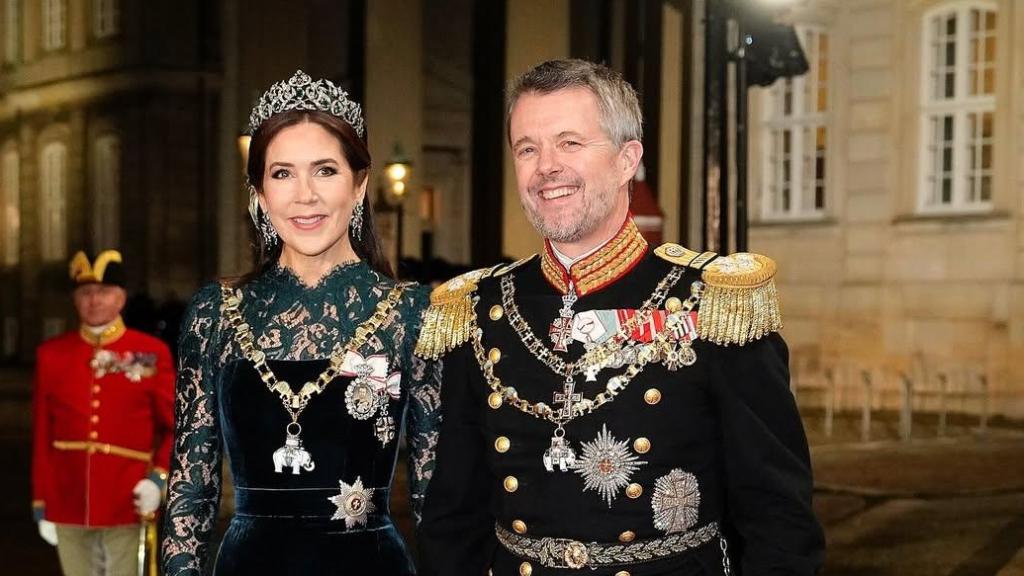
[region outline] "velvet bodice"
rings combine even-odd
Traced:
[[[376,418],[357,419],[347,405],[345,392],[356,376],[343,371],[312,397],[298,419],[302,446],[313,462],[294,470],[287,465],[276,472],[274,452],[286,444],[286,427],[291,420],[277,393],[270,391],[237,342],[237,329],[224,310],[221,284],[206,285],[192,300],[182,331],[176,405],[176,439],[168,490],[168,507],[163,554],[167,575],[200,574],[209,560],[208,543],[215,524],[221,481],[221,457],[226,452],[235,486],[236,511],[217,560],[217,574],[343,574],[342,566],[397,567],[395,573],[411,572],[411,563],[387,514],[387,500],[399,444],[397,437],[384,441],[375,434]],[[250,326],[255,346],[267,356],[269,369],[296,392],[323,372],[333,354],[345,354],[348,341],[396,284],[357,262],[336,268],[313,287],[304,286],[290,271],[279,266],[232,290],[240,299],[241,320]],[[425,289],[407,285],[382,326],[355,352],[359,359],[384,358],[378,367],[387,378],[386,400],[375,416],[387,413],[405,433],[409,446],[413,511],[415,515],[432,468],[439,405],[438,368],[412,355],[427,297]],[[374,510],[358,523],[335,518],[341,507],[330,500],[357,483],[371,491]],[[293,563],[275,551],[284,544],[317,558],[313,564]],[[362,550],[358,564],[335,556],[347,549],[346,555]]]

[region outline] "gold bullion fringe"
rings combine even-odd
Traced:
[[[497,277],[509,272],[531,260],[536,255],[532,255],[507,265],[500,264],[487,268],[474,270],[456,277],[435,288],[431,293],[430,298],[431,305],[423,314],[421,329],[415,351],[416,355],[428,360],[435,360],[469,340],[477,326],[473,310],[474,302],[474,295],[480,280],[493,276]]]
[[[475,328],[472,311],[473,304],[471,294],[466,294],[442,303],[432,304],[424,313],[420,335],[416,347],[415,354],[425,359],[435,360],[467,341]]]
[[[705,280],[706,285],[698,312],[698,328],[699,338],[720,345],[742,345],[759,339],[782,328],[781,312],[774,278],[769,278],[756,286],[713,285]]]
[[[492,267],[470,271],[454,278],[440,285],[431,292],[429,308],[423,313],[422,324],[415,351],[416,355],[429,360],[435,360],[467,341],[475,328],[473,320],[473,295],[480,280],[491,275],[500,265]]]

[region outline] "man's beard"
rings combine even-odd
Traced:
[[[556,216],[549,216],[545,219],[540,210],[525,201],[521,201],[527,221],[546,239],[560,243],[569,243],[578,241],[588,233],[596,228],[605,220],[610,217],[614,209],[614,193],[598,193],[579,202],[571,211],[564,211]],[[584,194],[586,189],[581,181],[545,180],[530,186],[530,197],[538,198],[536,190],[547,184],[557,182],[569,186],[576,186],[579,190],[574,194]]]

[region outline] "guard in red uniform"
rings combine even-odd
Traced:
[[[126,301],[121,253],[108,249],[92,261],[82,252],[75,254],[70,264],[74,303],[81,321],[80,328],[43,342],[37,350],[34,409],[33,508],[42,538],[57,546],[62,568],[67,576],[102,574],[109,576],[139,574],[140,530],[160,506],[172,442],[174,373],[169,348],[159,339],[126,328],[120,315]]]

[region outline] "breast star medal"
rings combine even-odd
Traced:
[[[330,520],[344,520],[347,530],[357,526],[366,526],[369,514],[375,512],[375,506],[372,500],[374,489],[364,487],[361,478],[357,477],[355,481],[350,485],[339,479],[340,491],[338,495],[326,499],[336,505],[337,509]]]
[[[605,500],[609,508],[620,490],[629,484],[632,474],[648,462],[639,460],[629,449],[629,440],[619,441],[612,436],[604,424],[596,439],[582,444],[582,455],[577,458],[574,469],[584,480],[586,490],[597,491]]]
[[[654,526],[668,534],[684,532],[690,529],[697,523],[699,506],[701,498],[696,477],[692,474],[678,469],[674,469],[656,480],[654,493],[652,497],[652,507],[654,515]]]

